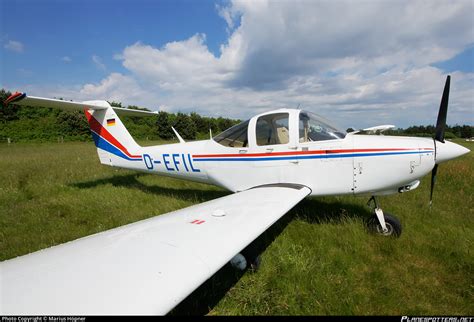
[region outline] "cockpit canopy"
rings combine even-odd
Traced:
[[[255,122],[251,122],[253,119],[242,122],[234,126],[214,137],[214,141],[224,146],[240,148],[249,146],[249,137],[255,138],[255,143],[251,142],[255,145],[262,146],[285,144],[290,143],[290,135],[292,128],[297,127],[298,139],[300,143],[317,141],[341,139],[345,137],[346,133],[338,129],[327,120],[315,114],[306,111],[290,110],[284,110],[257,116]],[[298,113],[298,122],[295,114],[293,118],[289,117],[293,113]],[[249,135],[249,131],[252,131],[253,135]],[[293,120],[294,125],[289,120]]]

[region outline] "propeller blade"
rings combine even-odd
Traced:
[[[448,75],[446,81],[441,101],[436,126],[435,136],[434,139],[440,142],[444,143],[444,135],[446,123],[448,104],[449,97],[450,81],[450,75]]]
[[[434,188],[436,182],[436,178],[438,167],[437,163],[432,170],[431,178],[431,182],[430,199],[430,206],[431,208],[433,198],[433,194]]]

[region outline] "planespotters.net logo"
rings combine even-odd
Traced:
[[[402,322],[474,322],[474,317],[422,317],[416,317],[402,316],[401,321]]]

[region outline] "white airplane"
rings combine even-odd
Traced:
[[[235,193],[214,200],[103,232],[0,263],[0,315],[41,315],[166,314],[228,262],[242,269],[257,259],[241,256],[242,250],[303,199],[308,196],[369,194],[374,202],[373,228],[383,236],[400,236],[401,224],[394,216],[384,214],[375,196],[406,192],[415,189],[423,176],[432,171],[431,201],[438,164],[470,152],[466,148],[444,140],[450,79],[448,75],[441,102],[434,139],[424,138],[347,134],[315,114],[297,109],[281,109],[257,115],[208,140],[185,142],[177,133],[180,143],[146,147],[138,146],[116,114],[146,115],[150,113],[112,107],[105,101],[72,102],[28,96],[17,92],[5,102],[28,106],[54,107],[69,110],[85,110],[101,164],[218,185]],[[369,133],[386,130],[391,124],[367,129]]]

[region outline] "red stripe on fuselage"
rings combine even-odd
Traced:
[[[91,130],[92,130],[98,135],[102,137],[122,151],[126,155],[131,158],[141,158],[141,156],[139,155],[131,155],[126,148],[111,135],[92,115],[87,109],[84,109],[85,113],[89,123]]]
[[[417,149],[395,148],[387,148],[385,149],[349,149],[327,150],[299,151],[278,152],[262,153],[238,154],[213,154],[197,155],[193,155],[193,158],[223,157],[251,157],[274,156],[299,155],[329,154],[346,153],[376,152],[381,152],[406,151],[415,150]],[[424,148],[420,150],[432,150],[434,149]]]

